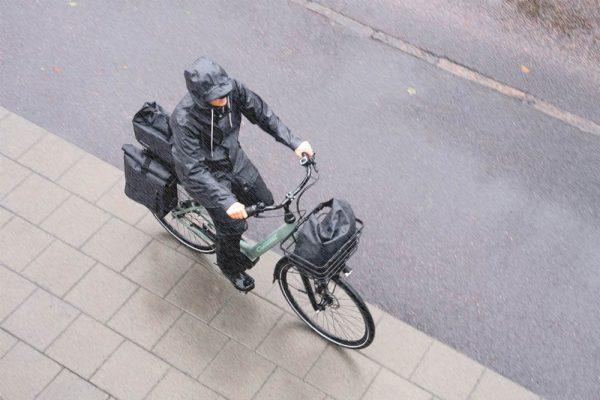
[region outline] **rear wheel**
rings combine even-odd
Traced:
[[[180,242],[192,250],[204,253],[214,253],[216,248],[215,242],[216,232],[213,222],[207,210],[191,197],[183,187],[177,184],[178,200],[178,204],[172,211],[163,217],[160,217],[154,214],[159,223],[173,236]],[[190,209],[186,212],[180,211]]]
[[[352,286],[339,276],[334,276],[327,282],[318,282],[305,276],[291,260],[283,258],[284,265],[278,269],[279,285],[284,297],[296,314],[318,334],[327,340],[340,346],[353,349],[360,349],[368,346],[372,343],[375,333],[375,327],[372,316],[364,302]],[[315,305],[310,301],[311,292],[314,296]]]

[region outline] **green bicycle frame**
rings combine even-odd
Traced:
[[[285,223],[278,227],[265,238],[253,245],[242,239],[240,242],[240,251],[252,261],[254,261],[263,254],[269,250],[278,243],[285,239],[296,227],[296,222],[291,223]],[[202,208],[193,206],[172,211],[172,215],[185,225],[194,233],[208,241],[213,241],[194,224],[185,218],[179,218],[188,213],[196,213],[202,215]],[[213,227],[215,226],[211,223],[206,222],[209,227]]]
[[[296,223],[285,223],[277,228],[267,236],[267,237],[253,245],[242,239],[240,242],[240,249],[251,261],[255,261],[258,257],[266,252],[278,243],[285,239],[296,227]]]

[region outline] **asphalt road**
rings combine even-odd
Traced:
[[[372,27],[386,32],[427,50],[441,57],[445,57],[504,83],[511,85],[552,103],[570,112],[600,123],[600,108],[597,100],[600,96],[600,2],[596,0],[417,0],[411,1],[377,0],[362,1],[350,0],[320,0],[321,3]]]
[[[156,100],[170,110],[185,92],[182,70],[201,54],[211,54],[226,70],[261,95],[296,134],[312,142],[320,162],[321,179],[305,198],[305,207],[333,196],[345,198],[366,222],[361,249],[354,257],[352,283],[372,302],[549,399],[591,399],[600,388],[600,246],[600,138],[582,132],[514,100],[447,73],[375,41],[364,38],[292,2],[257,0],[220,2],[187,0],[175,2],[63,2],[0,2],[0,104],[120,167],[120,144],[133,141],[130,118],[145,100]],[[531,62],[527,91],[598,122],[598,84],[597,69],[588,69],[586,75],[570,71],[563,86],[561,64],[542,74]],[[278,199],[303,175],[293,153],[247,122],[240,139]],[[486,49],[475,34],[470,37],[479,63],[468,64],[468,50],[453,59],[492,75],[511,63],[495,62],[492,53],[515,54],[508,40]],[[445,47],[454,26],[484,29],[475,14],[468,12],[461,24],[446,24],[440,32],[431,27],[426,42]],[[256,237],[281,222],[274,219],[254,222],[250,233]],[[440,16],[424,6],[415,26],[438,21]],[[454,17],[459,3],[448,4],[449,15]],[[559,47],[557,59],[572,54]],[[481,31],[484,39],[494,32]]]

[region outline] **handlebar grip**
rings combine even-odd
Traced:
[[[257,206],[255,205],[251,205],[253,206],[246,207],[245,210],[249,218],[255,215],[257,210]]]
[[[246,214],[247,212],[248,217],[254,216],[256,215],[265,208],[265,204],[261,202],[260,202],[256,204],[245,208]]]
[[[311,165],[316,165],[316,160],[315,158],[316,152],[314,152],[312,157],[309,158],[307,153],[306,152],[302,152],[302,157],[300,161],[300,163],[302,166]]]

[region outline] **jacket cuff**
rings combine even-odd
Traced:
[[[295,150],[304,140],[292,135],[292,137],[290,142],[290,146],[295,152]]]
[[[227,211],[231,205],[232,205],[238,201],[237,198],[233,197],[229,197],[231,198],[228,198],[222,202],[221,203],[222,207],[223,206],[225,211]]]

